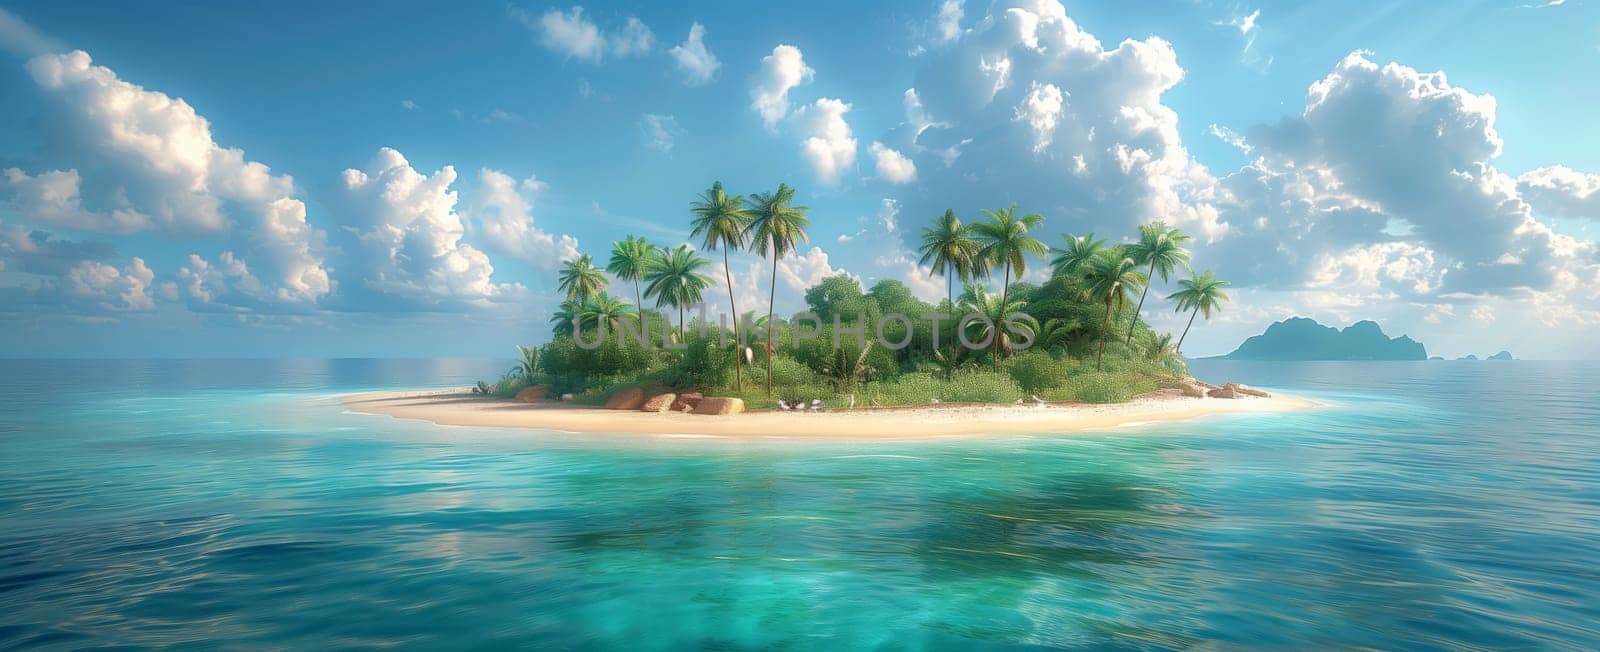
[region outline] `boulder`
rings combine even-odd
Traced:
[[[1180,385],[1178,389],[1180,389],[1183,396],[1195,398],[1205,398],[1207,389],[1198,383],[1192,382],[1188,382]]]
[[[1270,397],[1269,393],[1246,385],[1235,383],[1229,383],[1223,386],[1228,389],[1232,389],[1235,393],[1240,394],[1257,397],[1266,398]]]
[[[626,387],[612,393],[607,399],[605,409],[624,410],[639,410],[645,402],[644,390],[639,387]]]
[[[731,415],[738,414],[744,411],[744,403],[742,399],[730,397],[703,397],[693,409],[693,414],[708,415]]]
[[[1217,398],[1234,399],[1238,398],[1238,394],[1233,388],[1224,386],[1220,388],[1211,390],[1206,394],[1212,398]]]
[[[677,395],[673,393],[662,393],[652,396],[643,402],[639,410],[645,412],[664,412],[669,410],[675,401]]]
[[[548,386],[542,385],[534,385],[523,388],[515,395],[514,399],[519,402],[529,403],[546,400],[549,396],[549,390]]]
[[[686,392],[677,394],[670,408],[673,412],[685,412],[693,410],[704,398],[702,393],[698,392]]]

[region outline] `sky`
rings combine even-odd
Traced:
[[[803,309],[801,290],[830,274],[901,281],[928,300],[943,296],[944,284],[914,253],[920,230],[948,208],[969,222],[1008,204],[1046,217],[1036,236],[1054,246],[1069,232],[1127,241],[1142,223],[1160,219],[1192,235],[1193,266],[1231,281],[1232,301],[1188,335],[1186,355],[1220,355],[1276,320],[1304,315],[1337,327],[1368,318],[1447,357],[1510,350],[1521,358],[1600,358],[1600,248],[1600,135],[1592,114],[1600,94],[1600,11],[1593,2],[1093,2],[948,0],[868,3],[341,3],[45,2],[0,0],[0,356],[229,357],[509,357],[513,344],[546,341],[560,262],[586,252],[603,261],[614,241],[636,234],[666,246],[688,241],[689,203],[716,180],[741,195],[790,184],[811,213],[810,241],[772,270],[752,252],[732,256],[732,285],[743,310],[765,308],[768,285],[776,281],[779,313]],[[1185,319],[1164,299],[1175,279],[1155,282],[1144,316],[1159,330],[1181,331]],[[1024,280],[1045,279],[1045,260],[1031,260]],[[729,300],[719,266],[712,305]]]

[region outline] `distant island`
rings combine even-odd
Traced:
[[[1296,317],[1271,324],[1263,334],[1248,338],[1236,350],[1220,358],[1234,360],[1276,360],[1293,361],[1316,360],[1427,360],[1428,356],[1424,345],[1403,335],[1395,338],[1388,337],[1374,321],[1360,321],[1343,329],[1323,325],[1310,318]]]
[[[1469,354],[1457,358],[1458,361],[1510,361],[1515,359],[1509,351],[1504,350],[1484,358],[1480,358],[1474,354]]]

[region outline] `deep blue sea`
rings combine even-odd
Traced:
[[[502,373],[509,360],[0,361],[0,648],[173,647],[291,648],[962,649],[1063,648],[1134,649],[1597,649],[1600,638],[1600,364],[1547,362],[1291,363],[1195,362],[1196,375],[1303,394],[1336,404],[1316,412],[1208,418],[1087,435],[851,443],[587,435],[450,427],[346,413],[335,396],[353,390],[465,384]]]

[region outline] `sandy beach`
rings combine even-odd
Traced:
[[[729,416],[654,413],[573,406],[557,402],[521,403],[506,399],[486,398],[458,390],[364,392],[341,397],[342,403],[353,412],[427,421],[442,425],[521,428],[590,433],[617,433],[837,439],[906,438],[1022,433],[1069,433],[1196,418],[1214,414],[1273,413],[1311,409],[1318,404],[1301,398],[1274,394],[1272,398],[1206,399],[1186,398],[1169,389],[1119,404],[978,405],[956,404],[811,412],[755,411]]]

